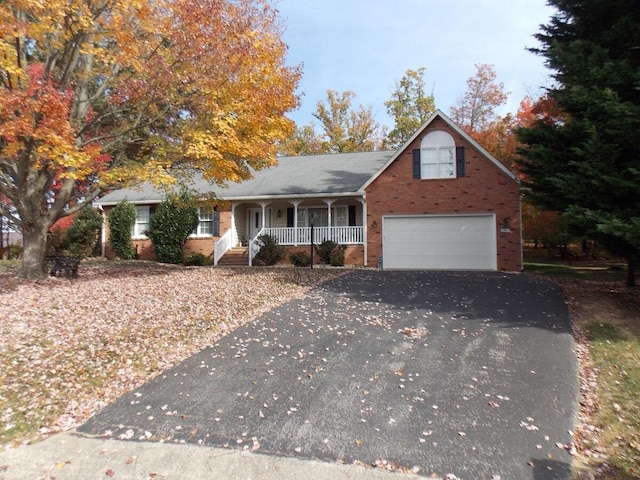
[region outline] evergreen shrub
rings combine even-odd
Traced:
[[[296,267],[309,267],[311,263],[311,257],[309,253],[303,252],[294,252],[289,255],[289,259],[292,265]]]
[[[136,215],[136,211],[135,206],[124,199],[113,208],[109,214],[109,227],[110,233],[109,238],[109,242],[116,256],[122,259],[126,260],[135,258],[136,254],[131,238],[131,232],[135,223]]]
[[[276,238],[269,235],[261,235],[257,240],[257,244],[260,245],[260,249],[254,258],[254,264],[258,265],[273,266],[286,257],[286,251],[285,247],[279,244]]]

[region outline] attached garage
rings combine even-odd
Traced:
[[[494,214],[459,214],[457,215],[393,215],[383,216],[382,232],[383,236],[382,251],[383,269],[425,269],[458,270],[497,270],[496,233],[496,219]]]

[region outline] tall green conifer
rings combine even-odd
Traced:
[[[640,3],[636,0],[549,0],[558,11],[536,36],[542,46],[532,51],[546,58],[546,64],[553,71],[554,85],[536,107],[538,119],[531,128],[519,128],[518,137],[525,146],[521,151],[523,171],[529,200],[542,208],[563,212],[571,228],[577,233],[598,241],[613,253],[624,258],[628,266],[627,285],[635,285],[635,272],[640,256]]]

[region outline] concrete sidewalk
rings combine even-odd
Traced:
[[[96,439],[68,433],[54,436],[36,444],[0,452],[0,480],[96,480],[112,478],[118,480],[199,480],[205,479],[228,480],[393,480],[418,479],[416,475],[390,472],[356,465],[343,465],[264,455],[233,449],[222,449],[203,446]]]

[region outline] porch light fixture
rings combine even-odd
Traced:
[[[378,225],[377,220],[374,220],[372,223],[372,228],[377,228]]]
[[[503,223],[500,230],[502,234],[503,233],[507,233],[511,232],[510,225],[510,219],[511,218],[507,217],[503,219]]]
[[[281,209],[278,209],[277,212],[277,216],[278,218],[282,217],[282,213]]]

